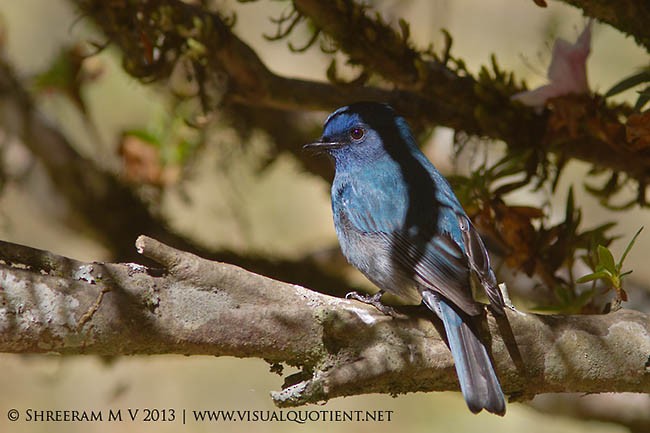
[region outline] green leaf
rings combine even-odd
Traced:
[[[332,59],[326,71],[326,76],[329,81],[333,83],[336,83],[340,81],[337,71],[337,64],[336,59]]]
[[[645,82],[650,82],[650,70],[645,69],[641,71],[622,80],[607,91],[605,95],[606,98],[620,93]]]
[[[160,138],[154,134],[148,131],[141,129],[131,129],[124,131],[125,136],[126,135],[135,137],[141,140],[154,145],[160,146],[161,142]]]
[[[575,203],[574,198],[573,187],[572,184],[569,188],[567,199],[565,214],[565,221],[569,221],[572,220],[575,212]]]
[[[206,54],[207,50],[205,45],[199,41],[195,39],[190,37],[191,38],[186,39],[186,43],[190,51],[190,53],[194,58],[198,58]]]
[[[599,279],[610,279],[611,275],[612,274],[607,271],[603,270],[601,270],[584,276],[577,279],[576,282],[580,284],[592,281]]]
[[[634,270],[630,270],[620,274],[619,278],[621,279],[626,276],[632,273],[633,271]]]
[[[599,264],[598,265],[613,274],[617,273],[617,267],[614,260],[613,256],[610,250],[602,245],[598,245],[597,250]]]
[[[650,85],[643,90],[638,92],[639,96],[635,104],[634,109],[636,111],[641,111],[641,110],[650,100]]]
[[[410,27],[408,22],[402,18],[400,18],[398,22],[402,36],[403,41],[407,42],[409,38],[411,33],[410,31]]]
[[[626,247],[622,256],[618,264],[617,265],[617,270],[619,273],[621,269],[624,261],[633,246],[636,241],[637,238],[643,229],[644,228],[642,225],[633,237]]]

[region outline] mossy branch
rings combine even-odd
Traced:
[[[73,0],[124,53],[125,69],[133,75],[147,81],[167,79],[179,57],[191,56],[205,79],[201,84],[205,95],[218,93],[219,98],[210,102],[211,106],[235,104],[294,111],[328,110],[359,100],[379,100],[389,102],[417,126],[445,125],[470,134],[504,140],[513,154],[529,153],[532,173],[545,166],[552,155],[559,161],[579,159],[598,167],[625,174],[638,182],[640,192],[638,202],[644,204],[643,191],[650,173],[650,152],[627,141],[625,117],[631,113],[631,107],[609,104],[599,95],[562,97],[551,103],[546,111],[539,113],[509,99],[512,95],[526,88],[510,74],[500,69],[495,59],[476,76],[467,71],[462,61],[447,54],[436,55],[432,50],[418,50],[410,41],[408,31],[395,29],[378,16],[371,15],[367,7],[350,0],[323,2],[311,0],[294,0],[295,9],[308,18],[321,34],[326,35],[365,72],[381,77],[382,82],[375,85],[365,85],[365,80],[345,84],[295,79],[273,74],[253,50],[236,35],[229,21],[216,12],[177,0],[149,0],[135,3],[125,0],[108,3],[98,0]],[[152,41],[165,41],[156,46]]]

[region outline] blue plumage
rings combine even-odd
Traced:
[[[477,336],[470,318],[481,313],[482,307],[472,297],[472,281],[478,282],[498,311],[503,311],[503,301],[484,246],[445,178],[436,169],[419,149],[405,120],[396,114],[389,105],[370,102],[361,102],[338,109],[327,118],[321,140],[306,146],[325,150],[334,160],[336,172],[332,187],[332,206],[336,231],[343,253],[350,262],[383,291],[391,292],[412,303],[424,302],[443,322],[465,400],[474,413],[483,409],[502,415],[505,411],[504,397],[485,347]]]

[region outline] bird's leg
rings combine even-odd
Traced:
[[[379,290],[378,292],[372,295],[363,294],[356,291],[348,292],[345,296],[346,299],[354,299],[366,304],[372,305],[381,312],[394,318],[403,317],[395,309],[389,306],[382,303],[381,298],[385,292],[384,290]]]

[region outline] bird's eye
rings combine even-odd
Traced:
[[[363,128],[355,127],[350,130],[350,137],[355,140],[360,140],[365,135],[365,131]]]

